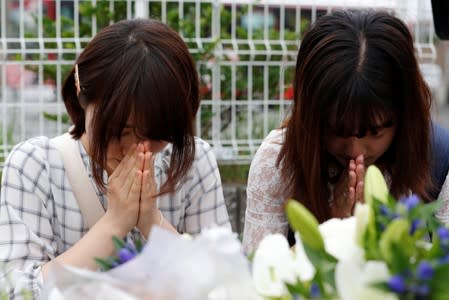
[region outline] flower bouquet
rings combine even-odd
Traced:
[[[44,299],[122,299],[126,300],[141,299],[178,299],[189,300],[206,299],[215,300],[238,299],[260,299],[253,287],[248,261],[241,250],[241,244],[236,235],[229,228],[215,227],[204,230],[195,238],[180,236],[157,227],[152,229],[148,240],[145,244],[124,242],[114,237],[114,242],[117,249],[116,254],[106,258],[96,259],[102,272],[95,272],[56,264],[50,272],[45,288]]]
[[[449,299],[449,286],[447,282],[449,275],[449,229],[439,222],[434,216],[438,203],[423,204],[415,194],[396,200],[389,193],[384,179],[380,171],[374,166],[370,166],[365,177],[365,203],[357,203],[355,210],[355,216],[347,219],[332,219],[320,225],[309,211],[297,201],[288,201],[286,210],[291,227],[295,230],[297,243],[291,250],[284,236],[275,234],[264,238],[255,252],[253,262],[253,277],[257,293],[268,299],[388,299]]]
[[[229,229],[217,227],[205,230],[194,239],[187,239],[155,227],[145,245],[138,242],[131,244],[114,238],[117,251],[116,255],[96,260],[104,272],[94,272],[57,265],[50,273],[44,298],[53,299],[73,299],[84,298],[107,299],[206,299],[217,300],[240,299],[342,299],[346,300],[395,299],[449,299],[449,229],[440,223],[434,216],[438,203],[424,204],[414,195],[395,200],[389,193],[381,172],[375,166],[369,166],[365,179],[365,203],[358,203],[355,208],[355,216],[345,219],[331,219],[320,225],[311,213],[297,201],[288,201],[286,210],[289,221],[296,234],[296,245],[291,250],[285,237],[279,234],[267,235],[249,260],[242,254],[240,241]]]

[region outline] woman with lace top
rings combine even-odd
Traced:
[[[284,209],[286,199],[293,198],[305,205],[320,222],[334,217],[343,218],[353,215],[355,203],[363,201],[363,183],[366,166],[376,164],[385,176],[393,195],[397,197],[412,192],[417,194],[427,202],[436,199],[446,176],[449,156],[449,134],[440,127],[432,124],[430,116],[431,94],[419,70],[411,34],[404,23],[390,13],[371,11],[338,11],[320,17],[304,35],[297,58],[294,86],[294,100],[291,113],[280,129],[273,130],[265,139],[255,155],[250,168],[247,190],[247,206],[243,242],[245,252],[252,252],[264,236],[271,233],[281,233],[288,236],[289,229]],[[438,216],[449,216],[448,205],[443,205]]]

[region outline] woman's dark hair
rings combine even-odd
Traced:
[[[413,39],[406,25],[399,19],[385,11],[339,11],[320,17],[304,36],[298,53],[294,85],[294,102],[291,115],[286,123],[286,137],[277,162],[282,171],[282,176],[290,190],[290,195],[304,204],[321,222],[331,217],[328,201],[330,194],[328,186],[329,178],[329,156],[322,141],[330,126],[339,136],[363,136],[382,122],[388,126],[396,125],[396,133],[392,143],[382,159],[385,160],[392,178],[391,189],[392,194],[397,197],[412,190],[428,201],[428,190],[431,185],[429,155],[430,109],[431,98],[429,90],[422,77],[414,51]],[[331,125],[328,120],[335,120]]]
[[[103,188],[105,187],[102,175],[106,165],[107,148],[111,141],[119,139],[131,115],[133,117],[136,135],[144,139],[168,141],[174,145],[167,180],[161,188],[161,193],[173,190],[189,169],[194,159],[195,151],[193,120],[199,106],[198,77],[194,63],[184,42],[174,30],[159,21],[138,19],[122,21],[111,25],[100,31],[86,47],[77,60],[81,90],[78,97],[75,86],[74,67],[65,81],[62,92],[64,102],[74,126],[70,133],[78,140],[85,132],[85,109],[90,103],[95,105],[92,123],[92,135],[90,139],[92,160],[94,167],[93,175],[97,183]]]

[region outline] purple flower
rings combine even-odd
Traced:
[[[134,254],[138,254],[136,253],[138,252],[134,244],[129,242],[126,242],[125,245],[125,247],[129,250]]]
[[[388,283],[387,283],[389,287],[393,292],[401,294],[405,292],[406,292],[407,288],[406,287],[405,281],[403,277],[399,275],[394,275],[389,279]]]
[[[412,209],[418,205],[420,201],[417,195],[416,194],[412,194],[411,196],[401,198],[400,201],[402,204],[406,206],[408,211],[412,210]]]
[[[437,233],[440,240],[442,243],[443,241],[448,242],[449,240],[449,229],[445,227],[440,227],[439,229],[438,227]]]
[[[380,208],[380,214],[389,218],[392,220],[398,218],[399,216],[398,214],[390,210],[387,206],[383,205],[381,205]]]
[[[434,269],[430,263],[426,261],[422,261],[418,266],[417,271],[417,275],[420,280],[431,280],[434,274]]]
[[[390,211],[388,207],[384,205],[381,205],[380,208],[380,214],[385,216],[389,216],[390,215]]]
[[[134,258],[136,254],[131,251],[127,248],[123,248],[119,250],[118,254],[119,260],[120,258],[121,263],[125,263],[130,260]]]
[[[426,296],[430,293],[430,289],[428,285],[427,284],[423,284],[419,286],[418,290],[418,294],[423,295],[421,296]]]
[[[430,293],[430,289],[428,285],[426,284],[420,284],[422,285],[417,285],[412,287],[411,289],[414,294],[421,296],[426,296]],[[421,299],[420,297],[419,299]]]
[[[313,282],[310,288],[310,294],[311,298],[319,298],[321,296],[321,292],[319,287],[318,284],[314,283]]]
[[[416,219],[412,221],[411,227],[408,234],[413,235],[417,229],[421,227],[422,223],[419,219]]]
[[[439,263],[442,264],[448,264],[449,262],[449,254],[446,255],[439,259]]]
[[[449,229],[443,226],[437,229],[437,235],[440,241],[441,246],[445,253],[448,253],[449,249]]]
[[[111,267],[114,268],[120,265],[119,264],[117,261],[113,261],[111,264]]]

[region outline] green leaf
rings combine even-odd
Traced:
[[[410,225],[408,221],[404,219],[394,219],[391,223],[386,229],[381,236],[379,241],[379,245],[380,251],[382,255],[386,262],[390,265],[392,264],[394,259],[396,259],[394,255],[397,254],[395,246],[400,247],[404,251],[404,255],[410,256],[411,252],[414,247],[413,242],[409,234]]]
[[[374,199],[377,199],[385,203],[386,203],[389,195],[389,191],[384,178],[380,170],[376,166],[372,165],[367,168],[364,183],[364,192],[365,202],[370,205],[372,204]]]
[[[105,271],[109,270],[113,268],[113,265],[109,259],[98,258],[96,257],[95,256],[94,260],[99,267],[104,271]]]
[[[141,239],[140,238],[136,238],[135,242],[134,242],[137,252],[140,253],[142,251],[144,243],[143,245],[143,243]]]
[[[114,236],[112,238],[114,245],[114,246],[117,251],[123,248],[125,248],[126,245],[124,240],[119,238],[120,237]]]
[[[298,279],[295,284],[292,284],[286,283],[286,286],[289,292],[293,295],[299,295],[304,296],[308,295],[309,290],[306,286],[305,283],[302,282]]]
[[[389,265],[390,269],[390,270],[393,274],[400,273],[411,268],[410,257],[411,257],[408,253],[407,255],[407,250],[402,247],[402,246],[395,243],[391,243],[390,249],[393,258]]]
[[[287,201],[286,210],[287,216],[292,229],[300,234],[303,244],[317,251],[324,251],[324,242],[322,237],[318,229],[318,222],[315,217],[311,214],[307,208],[297,201],[291,199]]]
[[[325,250],[321,251],[318,251],[304,244],[304,249],[308,258],[313,266],[315,267],[316,271],[316,276],[319,276],[319,281],[324,281],[335,289],[335,271],[336,265],[338,261],[335,257],[329,254]]]
[[[445,265],[436,266],[434,275],[432,281],[430,282],[430,286],[431,294],[429,298],[429,299],[436,300],[446,300],[448,299],[449,291],[448,276],[449,272],[449,264],[443,264]]]

